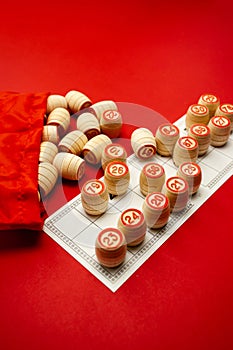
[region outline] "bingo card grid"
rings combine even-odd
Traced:
[[[126,194],[110,199],[106,213],[99,216],[91,216],[85,213],[81,203],[81,196],[80,194],[67,203],[53,214],[46,219],[44,225],[43,230],[112,291],[115,292],[147,259],[180,227],[212,194],[233,174],[233,135],[232,132],[226,145],[222,147],[216,148],[210,146],[208,152],[203,156],[198,158],[198,162],[202,170],[202,183],[197,193],[191,197],[185,209],[178,213],[172,213],[166,226],[160,229],[147,229],[145,239],[138,247],[128,247],[125,260],[118,268],[107,268],[100,265],[95,255],[95,241],[98,234],[101,230],[107,227],[117,227],[117,223],[122,211],[128,208],[137,208],[141,211],[143,202],[145,198],[140,192],[139,179],[141,170],[143,166],[147,161],[141,161],[133,154],[127,158],[127,162],[130,173],[130,184]],[[176,175],[177,169],[170,157],[162,157],[157,154],[149,161],[155,161],[164,167],[166,178]],[[187,135],[184,129],[185,121],[185,116],[184,116],[174,123],[180,129],[180,136]]]

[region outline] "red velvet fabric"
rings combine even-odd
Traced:
[[[37,190],[38,188],[38,163],[39,149],[43,124],[43,116],[46,110],[47,93],[27,93],[23,94],[15,92],[1,92],[0,95],[0,183],[0,230],[20,229],[24,228],[36,230],[41,228],[42,222]]]

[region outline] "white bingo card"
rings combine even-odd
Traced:
[[[118,268],[105,268],[98,263],[95,254],[95,241],[98,234],[101,230],[107,227],[117,227],[117,222],[120,215],[125,209],[132,207],[141,210],[145,197],[141,194],[139,184],[139,178],[141,170],[146,161],[139,160],[134,154],[127,158],[127,162],[131,176],[129,187],[127,193],[109,200],[109,204],[106,213],[96,217],[87,215],[84,211],[81,203],[80,194],[78,195],[46,219],[43,229],[47,234],[112,291],[115,292],[172,234],[233,174],[233,135],[232,132],[227,143],[222,147],[215,148],[210,146],[207,153],[201,157],[197,161],[201,168],[202,172],[202,180],[201,185],[197,193],[191,197],[185,209],[181,212],[171,214],[168,223],[163,228],[155,230],[151,229],[147,229],[145,240],[139,246],[130,248],[128,247],[125,261]],[[157,154],[149,160],[161,164],[164,168],[167,179],[172,176],[176,176],[177,168],[170,157],[162,157]],[[185,126],[185,116],[184,116],[174,123],[180,130],[180,136],[186,135]]]

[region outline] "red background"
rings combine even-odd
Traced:
[[[111,292],[44,233],[18,232],[0,232],[0,343],[2,349],[66,349],[92,349],[97,346],[114,349],[122,348],[141,349],[229,349],[233,347],[232,332],[233,292],[232,181],[232,177],[115,293]],[[231,47],[233,30],[231,1],[151,1],[63,1],[49,2],[43,0],[32,4],[22,1],[1,5],[0,18],[0,89],[5,91],[34,92],[48,91],[63,94],[72,89],[83,91],[95,101],[106,99],[140,104],[154,109],[173,122],[184,114],[189,105],[196,102],[201,93],[210,92],[218,95],[223,102],[233,103],[233,51]]]

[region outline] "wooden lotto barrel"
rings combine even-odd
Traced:
[[[82,131],[78,130],[74,130],[65,135],[61,140],[58,145],[58,148],[60,152],[66,152],[74,154],[79,155],[82,153],[84,147],[88,140],[86,136]]]
[[[189,188],[189,193],[193,195],[194,194],[197,192],[201,184],[202,178],[202,172],[200,167],[197,163],[189,162],[185,162],[180,165],[177,172],[177,176],[181,177],[187,181]]]
[[[198,155],[199,148],[197,140],[195,138],[188,136],[183,136],[178,139],[175,145],[173,152],[173,161],[176,166],[178,166],[183,163],[189,161],[196,162]]]
[[[188,202],[189,198],[189,188],[188,184],[186,180],[178,176],[173,176],[175,177],[170,177],[166,182],[165,193],[169,200],[170,204],[170,208],[171,212],[178,212],[183,210],[186,206]]]
[[[68,105],[67,106],[67,102],[64,96],[57,94],[52,94],[48,96],[47,101],[47,105],[46,114],[50,114],[55,108],[61,107],[67,109]]]
[[[170,123],[165,123],[161,125],[160,125],[157,130],[155,135],[156,147],[156,152],[162,156],[172,156],[173,150],[176,143],[180,135],[180,132],[178,128],[174,125]]]
[[[110,138],[116,138],[120,135],[122,127],[122,117],[120,113],[118,111],[114,110],[108,110],[103,113],[102,114],[100,118],[100,124],[101,132],[106,135]]]
[[[127,157],[127,153],[124,147],[121,145],[117,143],[111,143],[113,144],[108,144],[104,149],[101,160],[101,162],[103,170],[105,170],[106,167],[110,162],[115,161],[117,160],[122,162],[126,162]]]
[[[59,152],[55,157],[53,163],[53,164],[57,169],[59,174],[64,178],[70,180],[79,180],[83,177],[85,169],[85,161],[80,157],[76,155],[70,153],[64,152]]]
[[[142,193],[145,197],[148,193],[153,192],[159,192],[161,191],[165,181],[165,172],[163,166],[155,162],[151,162],[144,165],[141,171],[139,181],[141,194]]]
[[[83,149],[83,155],[85,160],[89,163],[95,165],[100,163],[104,149],[107,145],[112,143],[111,139],[106,135],[100,134],[90,139],[85,145]]]
[[[55,125],[44,125],[42,132],[42,142],[44,141],[48,141],[54,143],[54,144],[58,144],[60,139],[58,129],[59,128]]]
[[[66,93],[65,98],[67,102],[69,108],[72,113],[75,113],[81,110],[81,109],[88,108],[92,103],[89,97],[86,96],[86,95],[79,91],[73,90],[70,91]]]
[[[100,125],[98,119],[92,113],[88,112],[83,112],[85,113],[80,114],[77,119],[77,129],[78,129],[84,133],[88,139],[89,140],[94,137],[100,134]]]
[[[96,239],[95,246],[95,251],[97,259],[101,265],[109,268],[113,268],[118,266],[124,262],[126,256],[127,248],[126,240],[124,235],[118,228],[109,227],[100,231]]]
[[[147,195],[143,203],[142,211],[144,215],[146,223],[149,228],[156,229],[160,228],[166,225],[169,219],[170,213],[170,203],[168,197],[164,194],[160,192],[152,192]]]
[[[188,109],[186,113],[185,123],[186,125],[187,131],[191,126],[193,124],[200,123],[208,125],[209,119],[210,119],[209,112],[208,108],[204,105],[198,104],[192,104]]]
[[[204,155],[207,151],[209,147],[211,139],[210,130],[210,129],[207,125],[199,123],[200,124],[194,124],[189,128],[188,135],[195,139],[198,143],[198,156],[200,156]]]
[[[208,108],[209,112],[209,116],[210,118],[215,115],[215,113],[217,109],[220,104],[220,100],[218,96],[211,94],[202,94],[199,99],[198,102],[198,104],[204,105]]]
[[[144,239],[146,234],[147,227],[145,219],[143,213],[139,210],[135,208],[129,208],[125,210],[124,210],[120,216],[117,225],[118,225],[118,229],[124,234],[128,246],[136,246],[143,242]]]
[[[56,168],[53,164],[44,162],[43,162],[39,164],[38,171],[38,185],[40,196],[40,198],[43,198],[43,196],[46,196],[51,192],[55,185],[58,177],[58,172]]]
[[[92,105],[90,109],[94,113],[98,120],[99,121],[100,121],[102,116],[105,112],[109,110],[114,111],[118,111],[118,108],[115,102],[111,100],[103,100],[105,101],[100,101],[93,104]]]
[[[156,154],[156,143],[155,138],[153,134],[149,129],[145,128],[139,128],[135,130],[134,130],[131,135],[131,145],[133,150],[136,157],[143,160],[148,159],[152,157]]]
[[[231,123],[229,118],[224,116],[215,116],[210,119],[210,121],[208,125],[210,130],[210,135],[211,141],[210,139],[210,144],[215,147],[219,147],[225,145],[227,142],[229,138],[231,130]]]
[[[104,176],[104,181],[107,187],[108,192],[112,195],[120,195],[125,194],[129,186],[130,178],[130,176],[129,169],[126,163],[119,161],[113,161],[108,164],[105,169]]]
[[[106,186],[103,181],[95,179],[91,179],[84,183],[82,187],[81,194],[81,199],[82,205],[86,213],[90,215],[101,215],[107,210],[109,198],[108,192]]]
[[[48,116],[47,121],[47,125],[56,125],[61,134],[63,134],[68,130],[70,123],[70,115],[67,109],[60,107],[56,107],[58,108],[53,109],[49,115]]]
[[[225,103],[220,105],[219,105],[215,113],[216,116],[223,116],[227,117],[230,121],[231,127],[231,132],[233,129],[233,104]]]
[[[48,141],[43,141],[45,142],[41,142],[40,146],[39,161],[40,162],[53,163],[54,158],[58,152],[58,150],[57,146],[53,143]]]

